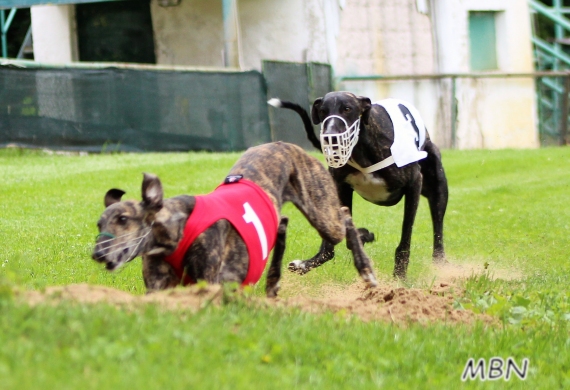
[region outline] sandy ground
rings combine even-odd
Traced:
[[[453,324],[460,323],[472,323],[478,320],[490,324],[496,322],[493,318],[466,310],[457,310],[453,308],[454,301],[463,295],[461,280],[472,275],[484,272],[483,267],[466,265],[447,265],[433,268],[430,273],[425,275],[426,288],[406,288],[395,282],[385,282],[373,289],[367,289],[361,281],[347,287],[328,285],[323,286],[318,293],[308,296],[296,285],[295,278],[286,278],[282,286],[282,291],[296,291],[295,295],[285,298],[270,299],[246,297],[253,304],[265,306],[294,307],[313,313],[331,311],[340,315],[354,315],[365,321],[382,321],[406,325],[411,322],[424,323],[436,322]],[[194,312],[210,304],[221,305],[223,292],[220,286],[195,286],[166,291],[142,296],[107,287],[82,284],[74,284],[66,286],[49,287],[43,291],[31,291],[19,293],[17,297],[33,305],[43,303],[57,304],[63,300],[69,300],[89,304],[103,302],[122,307],[153,303],[167,309],[180,309]],[[502,278],[518,278],[517,273],[509,270],[495,270],[492,276]]]

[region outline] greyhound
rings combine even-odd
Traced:
[[[405,278],[409,261],[412,230],[421,194],[428,199],[433,225],[433,263],[445,263],[443,236],[443,221],[448,199],[448,187],[439,149],[431,140],[416,109],[408,103],[391,98],[372,105],[370,98],[357,96],[349,92],[331,92],[313,102],[310,119],[306,110],[294,103],[273,99],[267,101],[271,105],[293,110],[301,116],[308,138],[316,148],[323,151],[331,174],[336,184],[341,203],[352,211],[352,198],[354,190],[366,200],[381,206],[394,206],[405,196],[404,216],[400,243],[395,252],[394,277]],[[318,253],[309,260],[290,262],[288,269],[303,274],[334,258],[334,245],[324,239]],[[374,235],[365,229],[359,229],[363,243],[374,241]],[[397,150],[409,138],[414,145],[403,153]],[[311,120],[315,125],[321,124],[320,138],[315,135]],[[395,124],[401,124],[398,128],[402,130],[395,131]]]
[[[335,245],[346,237],[348,245],[352,250],[355,267],[369,287],[377,286],[370,260],[365,253],[358,232],[354,226],[348,208],[341,207],[332,179],[323,165],[296,145],[280,142],[261,145],[248,149],[235,164],[222,184],[212,193],[202,196],[183,195],[164,199],[162,185],[158,177],[151,174],[144,174],[142,185],[142,201],[121,201],[124,191],[117,189],[108,190],[104,198],[105,210],[98,222],[99,233],[92,256],[94,260],[105,264],[107,270],[113,271],[140,255],[143,260],[143,278],[148,292],[172,288],[180,284],[186,285],[201,280],[211,283],[236,282],[245,285],[255,284],[261,278],[270,250],[275,247],[267,275],[266,294],[269,298],[277,296],[281,274],[281,263],[285,248],[287,217],[279,217],[284,202],[291,201],[303,214],[326,242]]]

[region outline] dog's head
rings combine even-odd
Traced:
[[[360,129],[360,121],[367,125],[371,104],[371,100],[365,97],[360,97],[348,92],[332,92],[325,95],[325,97],[316,99],[312,108],[312,119],[314,124],[321,124],[321,128],[320,137],[322,150],[328,165],[334,168],[339,168],[345,165],[351,156],[352,150],[358,141]]]
[[[107,192],[104,198],[105,210],[97,223],[99,232],[92,255],[93,259],[104,264],[108,270],[113,271],[142,254],[169,254],[175,249],[180,237],[180,223],[187,215],[174,215],[171,211],[163,206],[163,189],[160,181],[157,176],[145,173],[142,185],[142,201],[121,201],[124,191],[117,189],[112,189]],[[174,223],[176,228],[171,227]]]
[[[350,127],[360,118],[363,123],[367,125],[371,104],[370,98],[357,96],[349,92],[331,92],[322,97],[316,99],[313,104],[311,114],[312,120],[315,125],[322,123],[328,117],[333,115],[341,117],[346,121],[346,125]],[[326,121],[326,125],[323,130],[325,134],[333,134],[345,132],[345,123],[335,117]]]

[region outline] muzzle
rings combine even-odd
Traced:
[[[345,119],[337,115],[330,115],[324,119],[321,125],[321,134],[320,132],[321,147],[327,163],[331,168],[339,168],[345,165],[351,156],[352,151],[357,142],[360,128],[360,116],[349,128]],[[345,132],[334,134],[324,134],[325,124],[328,120],[333,118],[337,118],[344,122],[345,128]]]

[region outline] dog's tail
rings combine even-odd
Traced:
[[[315,134],[308,112],[304,108],[299,105],[295,103],[290,102],[281,100],[276,98],[272,98],[267,102],[268,104],[278,108],[284,108],[292,110],[299,114],[303,122],[307,136],[312,145],[320,151],[321,149],[321,144],[319,138]]]

